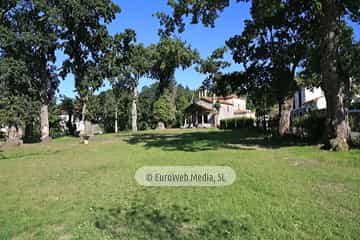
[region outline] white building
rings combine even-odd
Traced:
[[[308,112],[315,110],[319,110],[326,109],[326,99],[324,93],[320,87],[316,88],[302,88],[294,94],[293,99],[294,99],[293,108],[293,113],[292,111],[293,116],[301,116]]]

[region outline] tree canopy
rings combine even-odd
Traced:
[[[110,0],[104,0],[86,1],[72,0],[63,2],[59,4],[60,22],[62,46],[65,54],[69,57],[64,61],[61,73],[63,78],[70,72],[74,75],[75,83],[75,87],[81,99],[83,106],[82,120],[85,120],[86,105],[89,96],[101,86],[108,73],[106,63],[106,51],[111,40],[105,24],[109,23],[115,18],[115,14],[120,11],[120,8]],[[87,7],[83,7],[85,3]]]
[[[152,44],[148,47],[151,52],[151,57],[152,61],[150,69],[150,77],[159,81],[159,93],[162,94],[169,88],[170,84],[174,79],[174,75],[177,68],[185,69],[189,67],[195,63],[199,58],[199,54],[196,50],[192,49],[190,45],[180,39],[176,38],[165,37],[160,39],[160,41],[156,44]]]

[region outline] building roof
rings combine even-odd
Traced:
[[[213,111],[213,108],[205,105],[200,102],[195,102],[185,109],[186,112],[191,112],[197,110],[201,110],[206,112],[210,112]]]
[[[221,103],[219,104],[232,105],[234,104],[234,99],[240,99],[245,100],[245,98],[236,96],[237,95],[228,95],[230,96],[220,97],[215,96],[215,101]],[[200,97],[201,100],[211,103],[213,102],[213,97]]]
[[[237,109],[239,110],[235,110],[234,113],[235,114],[244,114],[250,112],[247,110]]]
[[[196,101],[191,104],[185,111],[189,112],[192,111],[199,110],[209,112],[211,112],[215,110],[213,105],[214,99],[214,97],[201,96],[198,101]],[[215,102],[217,102],[221,104],[233,106],[234,104],[234,99],[240,99],[245,100],[245,98],[236,96],[237,95],[228,95],[230,96],[219,97],[215,96]],[[246,113],[249,111],[245,110],[239,110],[234,113],[236,114],[241,114]]]

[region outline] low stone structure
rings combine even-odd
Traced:
[[[23,135],[23,131],[21,127],[11,126],[12,127],[7,127],[1,128],[1,134],[5,137],[5,141],[7,141],[3,144],[10,145],[19,145],[23,144],[23,139],[22,141]]]
[[[96,124],[89,121],[79,121],[77,122],[76,123],[76,130],[80,137],[87,136],[91,138],[92,137],[95,135],[103,134],[103,131],[99,124]]]

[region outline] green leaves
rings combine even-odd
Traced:
[[[147,75],[149,71],[150,65],[151,63],[149,50],[141,44],[136,44],[136,32],[131,29],[127,29],[122,33],[116,34],[113,39],[113,44],[112,48],[109,53],[108,58],[111,74],[112,75],[111,80],[113,86],[116,86],[131,90],[137,87],[139,79]]]
[[[227,50],[226,46],[221,48],[215,49],[212,53],[207,59],[203,59],[199,61],[199,66],[196,67],[196,71],[200,73],[207,74],[207,76],[203,83],[204,86],[209,89],[213,87],[215,81],[222,75],[221,70],[226,68],[230,66],[230,63],[224,60],[223,59]]]
[[[28,70],[24,62],[8,57],[0,57],[0,125],[4,124],[7,125],[21,126],[24,125],[25,120],[34,114],[34,109],[32,96],[36,90],[32,88]]]
[[[153,110],[153,115],[155,120],[157,121],[161,121],[167,124],[175,118],[175,109],[173,105],[172,104],[171,96],[168,94],[164,94],[154,103]]]
[[[219,15],[225,8],[229,6],[230,2],[229,0],[208,1],[198,0],[168,0],[168,4],[173,10],[172,14],[168,15],[162,12],[159,12],[155,14],[158,18],[162,27],[159,31],[161,36],[170,36],[173,32],[177,31],[181,33],[185,30],[185,18],[190,17],[191,24],[196,24],[200,22],[209,27],[215,27],[215,21],[219,16]]]
[[[149,47],[150,55],[152,60],[150,70],[150,77],[160,81],[159,88],[161,95],[169,85],[171,81],[174,77],[175,71],[178,68],[186,69],[195,63],[199,58],[199,54],[196,50],[192,49],[190,45],[183,41],[177,38],[173,38],[165,37],[160,40],[159,43],[150,45]]]
[[[70,72],[74,74],[76,90],[85,104],[88,97],[102,85],[104,78],[109,76],[108,62],[106,58],[106,55],[110,41],[110,37],[107,31],[105,23],[109,23],[115,18],[115,14],[119,12],[120,8],[110,0],[87,0],[83,1],[77,0],[67,0],[57,4],[60,22],[60,36],[64,53],[68,55],[68,59],[64,62],[61,74],[63,78]]]

